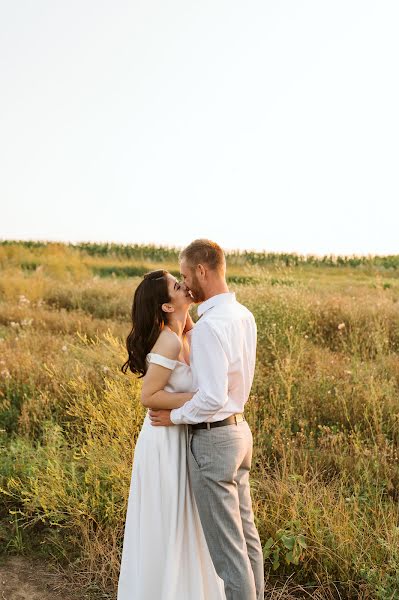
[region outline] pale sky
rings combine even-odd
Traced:
[[[198,237],[210,237],[227,249],[239,248],[306,253],[376,254],[399,253],[399,2],[395,0],[128,0],[3,0],[0,4],[0,238],[167,244],[181,246]]]

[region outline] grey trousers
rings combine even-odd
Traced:
[[[190,482],[196,502],[210,553],[217,573],[225,582],[226,600],[264,600],[264,577],[263,554],[258,532],[255,525],[249,483],[249,472],[251,467],[253,439],[247,421],[241,423],[209,429],[188,430],[188,465]]]

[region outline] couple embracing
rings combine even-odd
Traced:
[[[148,410],[136,443],[125,526],[117,600],[264,600],[264,578],[262,548],[254,520],[249,482],[252,453],[252,434],[243,413],[253,380],[256,355],[256,325],[252,313],[237,301],[234,293],[229,292],[226,280],[226,263],[223,251],[216,243],[201,238],[192,243],[180,253],[181,284],[169,272],[160,270],[145,275],[135,292],[132,310],[132,329],[127,339],[128,361],[121,367],[125,373],[128,369],[143,378],[141,401]],[[192,302],[199,303],[198,320],[194,326],[188,311]]]

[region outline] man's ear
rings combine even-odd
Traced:
[[[205,278],[206,271],[205,267],[201,264],[198,264],[197,267],[197,275],[203,279]]]
[[[163,311],[169,313],[174,312],[175,309],[174,308],[171,304],[165,303],[161,305],[161,307]]]

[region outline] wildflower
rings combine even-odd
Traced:
[[[23,295],[19,295],[19,304],[24,305],[28,305],[30,304],[30,300],[27,298],[22,294]]]
[[[7,379],[11,378],[11,375],[8,369],[7,368],[3,368],[0,372],[0,375],[5,379]]]
[[[31,325],[33,321],[33,318],[26,318],[21,321],[21,325],[27,327]]]
[[[64,353],[65,352],[67,351],[67,346],[65,345],[63,345],[61,349]]]
[[[10,321],[10,325],[12,328],[16,328],[20,326],[20,323],[18,322]]]
[[[104,373],[108,373],[110,370],[111,369],[107,366],[104,365],[103,364],[102,369]]]
[[[345,370],[344,373],[348,374],[352,374],[352,371],[350,370]]]
[[[346,327],[344,322],[340,323],[338,326],[338,330],[340,330],[340,331],[344,329],[346,328],[344,327]]]

